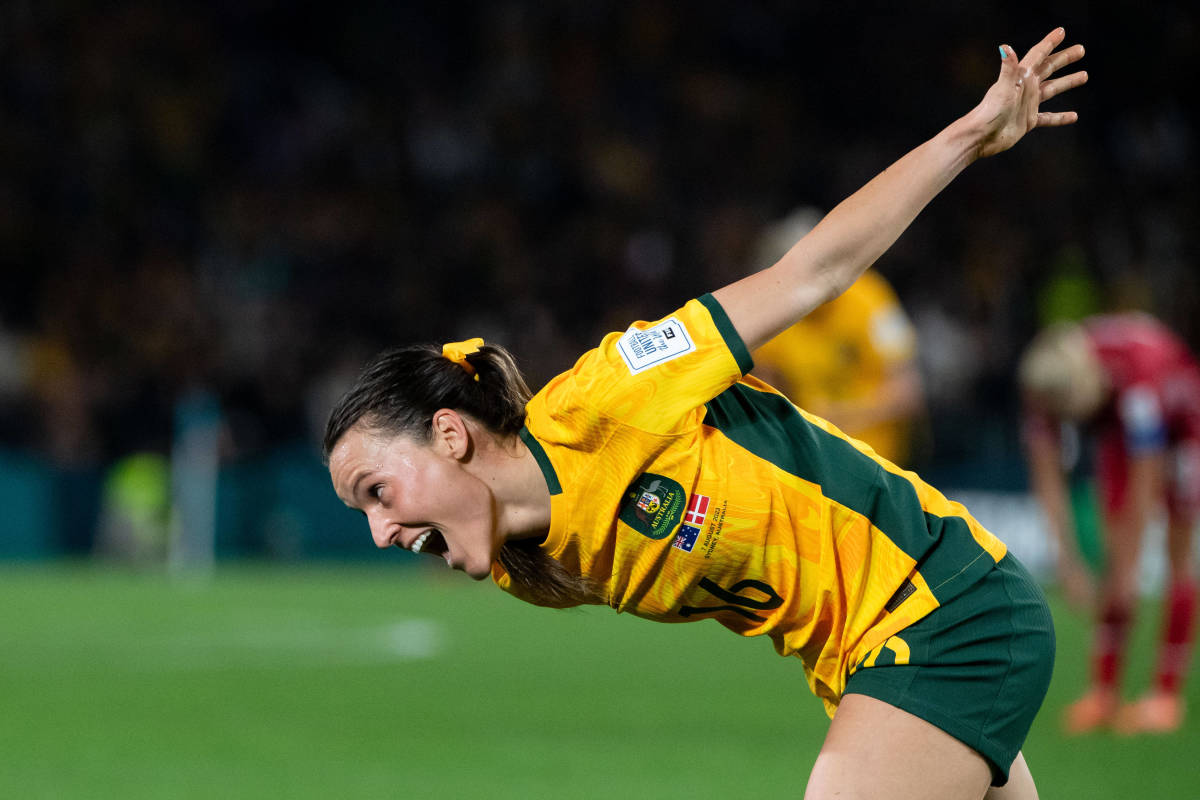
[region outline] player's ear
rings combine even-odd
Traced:
[[[469,456],[472,448],[471,432],[463,416],[453,409],[439,409],[432,417],[432,443],[435,449],[457,460],[462,460]]]

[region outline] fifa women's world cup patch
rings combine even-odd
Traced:
[[[617,350],[630,371],[634,375],[695,350],[696,346],[683,323],[675,317],[670,317],[646,329],[631,327],[617,341]]]
[[[710,497],[698,494],[694,494],[690,500],[678,533],[672,543],[672,547],[689,553],[693,550],[706,518],[710,502]]]

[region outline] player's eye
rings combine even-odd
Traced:
[[[369,488],[367,493],[369,497],[375,500],[381,500],[384,487],[385,486],[382,483],[373,485]]]

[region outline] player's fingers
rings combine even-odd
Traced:
[[[1081,59],[1085,53],[1083,45],[1078,44],[1071,47],[1052,54],[1044,61],[1039,71],[1040,77],[1044,80],[1064,67]]]
[[[1086,71],[1081,71],[1063,77],[1041,83],[1040,88],[1040,99],[1044,101],[1064,92],[1082,85],[1088,81],[1088,75]]]
[[[1064,112],[1039,112],[1037,116],[1037,127],[1053,127],[1069,125],[1075,123],[1078,119],[1077,112],[1070,111]]]
[[[1060,27],[1053,30],[1037,44],[1028,51],[1022,63],[1031,67],[1035,67],[1043,62],[1065,38],[1065,29]]]

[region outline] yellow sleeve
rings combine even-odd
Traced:
[[[577,403],[591,407],[597,413],[645,431],[672,432],[700,422],[707,402],[733,384],[753,366],[750,354],[718,302],[710,294],[691,301],[668,317],[652,322],[636,322],[623,333],[611,333],[594,349],[585,354],[570,371],[554,380],[569,382]]]

